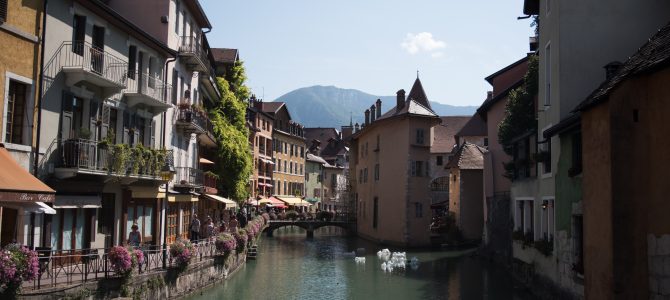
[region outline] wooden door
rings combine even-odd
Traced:
[[[167,243],[169,244],[173,243],[176,239],[177,235],[177,224],[178,212],[178,208],[177,204],[168,204],[167,211]]]
[[[17,221],[17,210],[12,208],[2,207],[2,219],[1,223],[2,228],[0,234],[0,246],[4,247],[5,246],[15,241],[16,237]]]

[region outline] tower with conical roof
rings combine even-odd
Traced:
[[[407,98],[408,100],[411,99],[415,100],[415,101],[429,109],[432,110],[432,108],[427,98],[426,94],[424,90],[421,82],[417,73],[417,78],[414,83]]]

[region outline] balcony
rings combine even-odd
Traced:
[[[197,169],[189,167],[175,167],[176,174],[174,180],[174,187],[186,187],[190,188],[201,187],[203,184],[203,174],[202,170]]]
[[[120,92],[126,88],[128,63],[126,61],[91,45],[89,42],[64,42],[48,62],[44,69],[45,80],[48,85],[53,82],[60,72],[65,73],[65,81],[66,85],[71,87],[81,82],[85,82],[100,87],[103,98]]]
[[[205,172],[204,174],[203,172],[203,192],[207,194],[216,194],[218,193],[217,186],[218,176],[213,175],[209,172]]]
[[[179,57],[180,57],[190,70],[195,71],[202,73],[208,73],[213,74],[212,69],[206,54],[201,44],[196,37],[188,36],[181,36],[180,39],[180,44],[178,52]]]
[[[128,73],[127,88],[124,92],[124,95],[128,98],[127,103],[130,107],[134,107],[140,105],[151,108],[151,111],[156,114],[166,111],[171,105],[167,102],[167,98],[171,93],[171,85],[158,78],[145,73],[140,74],[136,74],[134,70]]]
[[[213,148],[218,146],[214,134],[214,128],[213,123],[208,119],[210,118],[205,118],[204,125],[205,126],[203,134],[198,135],[198,139],[200,144],[206,147]]]
[[[192,133],[201,134],[205,132],[208,128],[209,121],[206,116],[204,112],[193,109],[190,105],[186,104],[180,104],[177,115],[176,126],[184,131],[189,134]]]
[[[145,148],[132,148],[125,144],[113,145],[108,145],[102,142],[83,139],[70,139],[66,140],[54,140],[56,148],[54,152],[48,151],[46,155],[54,156],[52,162],[55,176],[60,179],[70,178],[79,175],[94,175],[120,177],[124,177],[135,180],[139,179],[156,180],[161,180],[160,171],[164,165],[167,158],[172,156],[171,151],[160,150]]]

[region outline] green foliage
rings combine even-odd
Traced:
[[[125,175],[127,168],[127,164],[130,159],[131,155],[130,148],[127,144],[117,144],[113,146],[113,151],[112,156],[113,160],[111,161],[112,171],[120,175]]]
[[[245,84],[247,78],[243,61],[236,61],[234,65],[226,74],[225,80],[230,84],[230,89],[238,100],[244,100],[249,98],[250,94],[249,88]]]
[[[548,237],[543,237],[543,238],[539,240],[534,242],[534,247],[541,253],[546,256],[550,256],[551,255],[553,251],[554,243],[553,239],[547,238]]]
[[[231,198],[239,200],[248,198],[248,191],[247,189],[248,179],[252,172],[252,158],[249,150],[248,135],[248,130],[246,126],[246,104],[231,91],[229,83],[224,78],[217,78],[217,83],[222,95],[221,99],[216,104],[210,111],[210,119],[214,128],[214,135],[218,143],[217,158],[218,175],[222,178],[221,182],[223,193]],[[239,86],[243,86],[239,82]]]
[[[217,174],[211,171],[207,171],[203,173],[205,174],[204,175],[217,179],[217,180],[220,179],[220,176]]]
[[[511,144],[511,140],[529,131],[535,131],[537,128],[537,123],[535,117],[535,100],[538,90],[538,58],[534,55],[529,58],[529,67],[524,79],[524,84],[509,93],[505,111],[505,116],[498,126],[498,139],[507,154],[513,155]]]
[[[290,210],[286,212],[286,217],[291,220],[295,220],[298,216],[298,213],[294,210]]]

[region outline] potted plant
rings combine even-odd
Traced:
[[[36,279],[39,273],[39,260],[36,252],[23,245],[15,244],[10,244],[0,251],[0,278],[0,298],[13,298],[20,291],[23,281],[30,281]]]
[[[228,233],[222,233],[217,236],[215,243],[215,246],[217,250],[217,252],[221,253],[225,256],[228,256],[231,252],[237,248],[237,242],[234,236]]]
[[[186,240],[178,240],[170,245],[170,256],[176,263],[179,268],[182,269],[186,268],[190,262],[191,259],[195,252],[194,247],[190,241]]]
[[[92,133],[91,132],[88,128],[84,127],[81,127],[78,134],[78,137],[81,139],[87,140],[90,139]]]

